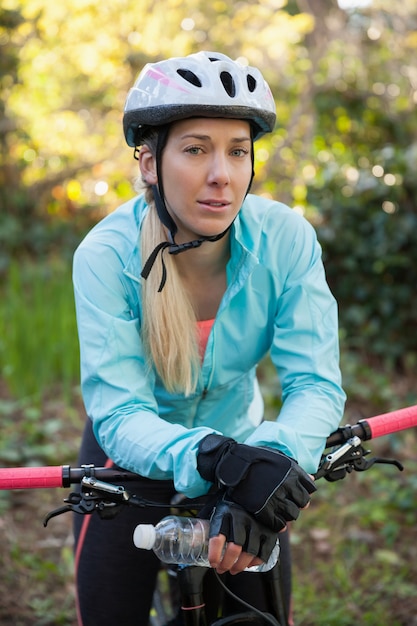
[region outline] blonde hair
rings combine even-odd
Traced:
[[[200,367],[200,362],[197,338],[197,319],[192,305],[178,271],[173,257],[165,249],[158,257],[147,279],[143,281],[143,317],[142,336],[147,353],[149,366],[155,368],[165,387],[170,393],[181,392],[188,395],[194,392],[197,385]],[[150,254],[159,243],[167,240],[167,234],[157,214],[151,189],[147,188],[145,197],[150,207],[142,223],[141,238],[142,261],[143,265]],[[162,262],[165,263],[167,274],[166,282],[162,290],[157,292],[161,280]]]

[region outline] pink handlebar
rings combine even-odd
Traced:
[[[371,439],[381,437],[389,434],[417,426],[417,405],[409,407],[372,417],[365,420],[360,421],[366,423],[371,432]]]
[[[87,475],[84,468],[71,468],[67,465],[60,466],[6,468],[0,468],[0,490],[52,488],[68,487],[74,483],[80,483],[82,477]],[[364,441],[380,437],[417,426],[417,405],[416,405],[358,421],[353,427],[344,427],[349,429],[349,438],[356,434]],[[105,478],[103,472],[111,472],[111,480],[129,480],[137,476],[128,472],[105,468],[95,468],[95,475],[99,475]],[[327,438],[327,447],[345,442],[348,438],[343,435],[343,427]]]
[[[21,489],[51,488],[56,487],[63,487],[63,466],[50,466],[48,467],[35,467],[3,468],[0,469],[0,489],[4,490]]]

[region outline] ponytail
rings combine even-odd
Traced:
[[[197,319],[190,300],[178,272],[173,256],[164,250],[164,261],[167,271],[167,279],[163,290],[158,292],[162,268],[162,259],[160,255],[152,271],[143,283],[143,318],[142,335],[150,367],[155,369],[167,390],[172,393],[183,393],[187,395],[194,393],[197,385],[200,365],[197,337]],[[162,241],[167,240],[166,232],[158,217],[152,197],[151,189],[146,190],[149,208],[142,225],[140,244],[143,264],[154,248]]]

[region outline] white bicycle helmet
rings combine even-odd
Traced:
[[[134,147],[140,145],[147,128],[166,124],[178,120],[197,116],[245,119],[251,122],[253,129],[253,140],[257,139],[264,134],[273,130],[276,118],[275,103],[269,87],[258,69],[242,65],[223,54],[202,51],[185,57],[175,57],[161,62],[146,64],[129,93],[125,105],[123,122],[125,138],[129,146]]]

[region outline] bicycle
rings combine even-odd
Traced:
[[[160,503],[147,501],[128,491],[117,482],[135,480],[136,474],[116,468],[87,466],[73,468],[68,465],[61,466],[0,468],[0,490],[52,488],[59,487],[67,488],[75,484],[81,484],[80,493],[70,493],[69,497],[64,499],[65,505],[48,513],[44,521],[45,526],[53,517],[69,511],[85,515],[96,512],[103,517],[113,518],[123,506],[160,506]],[[331,482],[339,480],[354,471],[364,472],[377,464],[390,464],[402,471],[403,467],[399,460],[376,457],[367,458],[371,451],[363,447],[363,442],[417,426],[417,405],[358,421],[355,425],[344,425],[329,436],[326,443],[326,449],[333,449],[328,454],[324,453],[315,478],[324,478]],[[270,623],[276,626],[288,626],[288,619],[282,603],[278,567],[262,574],[271,602],[271,613],[263,613],[242,601],[246,611],[227,617],[220,617],[210,622],[210,626],[255,625]],[[195,566],[182,566],[175,569],[179,590],[181,612],[185,626],[207,626],[206,612],[202,595],[202,584],[208,569]],[[154,599],[155,617],[152,622],[152,626],[162,626],[164,617],[163,603],[157,589]],[[193,515],[199,507],[198,502],[180,501],[173,504],[177,509],[186,510],[193,508]]]

